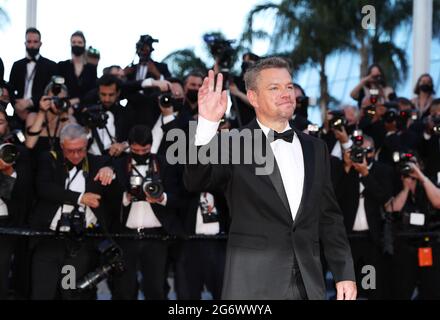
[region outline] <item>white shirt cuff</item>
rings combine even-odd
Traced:
[[[211,121],[206,119],[199,115],[195,138],[195,144],[196,146],[200,146],[208,144],[216,134],[220,123],[220,121],[216,122]]]
[[[425,132],[424,131],[423,136],[425,140],[430,140],[431,139],[431,135]]]
[[[163,206],[166,206],[167,202],[167,195],[164,191],[163,195],[164,197],[162,201],[157,204],[159,204]]]
[[[152,78],[148,78],[144,80],[143,80],[141,84],[142,89],[143,88],[150,87],[153,85],[153,80]]]
[[[346,150],[352,147],[353,143],[353,141],[349,139],[346,143],[341,144],[343,150]]]
[[[81,193],[79,197],[78,198],[77,203],[80,207],[82,205],[81,201],[84,194],[84,193],[85,192]]]

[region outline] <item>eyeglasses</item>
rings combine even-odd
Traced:
[[[80,154],[82,154],[86,152],[87,151],[87,147],[82,147],[84,148],[72,149],[68,149],[64,148],[63,151],[65,153],[69,155]]]

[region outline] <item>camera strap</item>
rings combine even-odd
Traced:
[[[60,116],[57,116],[57,120],[55,128],[54,135],[52,136],[50,132],[49,125],[48,116],[46,111],[45,116],[45,120],[46,124],[45,126],[47,133],[51,151],[55,150],[55,141],[57,137],[57,132],[58,132],[61,120]]]
[[[105,155],[105,151],[103,143],[99,135],[96,127],[93,127],[92,132],[92,136],[98,147],[101,153],[101,155]]]

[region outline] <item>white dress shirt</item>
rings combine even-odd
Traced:
[[[362,194],[365,188],[363,184],[360,181],[359,186],[360,190],[360,196],[359,203],[354,223],[352,231],[365,231],[369,230],[365,208],[365,198]]]
[[[0,200],[0,217],[5,217],[9,215],[8,210],[7,204],[1,199]],[[17,179],[17,174],[15,170],[10,177]]]
[[[131,206],[126,224],[126,227],[130,229],[136,229],[149,228],[162,227],[162,225],[155,214],[149,202],[145,201],[134,201],[136,202],[131,202]],[[142,175],[145,175],[148,169],[148,165],[137,165],[133,159],[132,164]],[[130,201],[128,199],[127,192],[124,192],[123,199],[123,205],[126,207],[130,205]],[[157,203],[163,206],[166,206],[167,200],[167,196],[165,192],[163,192],[164,197],[163,202]]]
[[[25,85],[23,98],[26,99],[30,99],[32,98],[32,94],[33,82],[35,77],[36,69],[36,64],[35,60],[27,63],[26,70],[27,70],[25,78]],[[35,57],[36,61],[39,59],[40,55],[38,53]],[[28,58],[30,58],[29,55]]]
[[[164,116],[161,114],[155,124],[152,130],[152,137],[153,141],[152,142],[151,153],[156,154],[157,154],[159,148],[162,140],[164,132],[163,131],[162,126],[167,124],[175,119],[175,113],[170,115]]]
[[[195,233],[198,234],[211,235],[215,235],[219,233],[220,231],[220,226],[219,222],[204,223],[203,220],[201,209],[200,205],[199,205],[197,210],[196,223]],[[206,193],[201,193],[200,198],[200,202],[205,204],[210,207],[213,207],[213,211],[217,210],[214,205],[214,198],[212,194],[205,192]]]
[[[97,219],[92,210],[84,205],[80,202],[85,190],[86,185],[86,181],[82,169],[76,174],[78,168],[74,167],[69,171],[69,175],[65,181],[65,187],[69,190],[81,193],[81,194],[78,198],[77,202],[80,211],[85,212],[86,224],[87,228],[97,224]],[[55,215],[51,223],[50,228],[51,230],[55,231],[62,212],[65,213],[69,213],[73,211],[74,207],[75,206],[63,204],[65,205],[60,206]]]
[[[271,142],[270,145],[279,169],[287,197],[293,220],[295,220],[297,212],[299,208],[302,196],[304,183],[304,159],[301,144],[296,134],[295,133],[292,143],[287,142],[281,139]],[[216,123],[203,118],[199,114],[195,140],[195,146],[207,145],[215,135],[220,122]],[[263,125],[257,120],[259,125],[266,136],[266,138],[271,129]],[[287,124],[286,128],[282,132],[288,131],[291,127]]]
[[[137,69],[136,78],[137,81],[145,79],[148,72],[148,67],[147,65],[139,64]]]
[[[107,122],[106,126],[111,136],[112,137],[110,137],[105,128],[98,128],[96,129],[98,136],[99,136],[105,150],[109,149],[110,147],[113,143],[112,138],[114,138],[116,134],[115,132],[116,132],[114,121],[114,116],[112,112],[110,111],[105,111],[108,116]],[[89,150],[89,153],[94,154],[92,155],[101,156],[102,155],[97,143],[94,138],[92,145]],[[88,136],[88,138],[92,137],[92,133],[90,132]]]

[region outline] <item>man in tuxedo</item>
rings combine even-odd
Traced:
[[[186,164],[184,182],[189,191],[207,191],[216,187],[223,187],[230,210],[231,220],[225,268],[225,275],[222,295],[223,299],[325,299],[325,287],[320,256],[320,240],[326,260],[335,279],[338,299],[356,299],[356,289],[353,263],[340,209],[337,204],[331,182],[328,150],[322,141],[292,129],[289,123],[295,108],[295,97],[291,74],[287,62],[280,58],[267,58],[259,61],[246,72],[245,79],[248,99],[256,111],[257,118],[246,127],[250,141],[244,141],[244,145],[254,145],[251,164],[232,160],[232,155],[215,138],[218,126],[227,108],[227,93],[222,91],[223,77],[220,73],[215,84],[213,71],[205,78],[198,97],[199,115],[196,133],[190,142],[196,146],[215,145],[221,146],[221,163],[229,162],[225,164],[202,163],[197,159],[196,164]],[[261,141],[266,153],[266,168],[257,168]],[[271,158],[273,166],[267,163]]]
[[[391,198],[393,190],[393,169],[385,164],[374,161],[374,142],[372,138],[364,135],[362,147],[368,152],[363,159],[352,160],[350,149],[345,151],[342,161],[335,158],[332,164],[332,170],[336,179],[335,193],[339,204],[344,215],[344,221],[348,235],[352,235],[350,242],[358,284],[362,281],[362,268],[366,265],[373,265],[376,270],[376,290],[367,290],[359,289],[359,295],[369,299],[380,299],[386,297],[384,272],[385,263],[381,245],[383,224],[381,207]]]
[[[11,96],[15,99],[13,103],[15,108],[15,114],[23,120],[25,119],[29,109],[38,109],[39,101],[43,95],[45,87],[50,81],[53,75],[57,75],[57,66],[55,62],[41,56],[39,52],[42,44],[40,31],[35,28],[28,28],[26,31],[26,40],[25,44],[27,53],[25,58],[17,61],[13,64],[10,75],[9,83],[11,87]]]
[[[168,235],[183,235],[183,229],[176,210],[180,207],[181,174],[177,173],[177,166],[169,166],[161,156],[150,153],[152,141],[151,129],[147,126],[137,125],[131,129],[129,136],[130,154],[120,158],[115,163],[120,190],[114,197],[120,201],[117,209],[121,208],[119,223],[115,225],[115,231],[125,234],[131,234],[141,236],[146,235],[164,237]],[[158,239],[120,239],[119,243],[124,253],[125,271],[113,278],[112,299],[117,300],[136,300],[138,290],[138,269],[142,274],[142,289],[146,299],[166,299],[167,295],[164,286],[167,275],[166,261],[171,242]],[[143,185],[149,179],[155,182],[159,181],[163,188],[162,192],[147,192]],[[133,184],[136,180],[139,184]]]
[[[59,292],[62,299],[95,299],[94,291],[79,292],[75,290],[69,290],[60,286],[63,265],[72,265],[76,272],[76,280],[80,280],[84,275],[94,270],[96,266],[96,249],[93,241],[89,239],[82,239],[85,233],[92,231],[106,231],[106,218],[102,207],[101,198],[104,191],[104,187],[112,183],[114,173],[112,169],[103,166],[105,160],[87,154],[87,133],[84,128],[76,124],[70,124],[63,128],[60,134],[60,141],[62,152],[52,152],[42,155],[39,162],[36,180],[37,192],[39,200],[29,222],[33,229],[45,231],[54,230],[60,237],[54,238],[44,238],[38,239],[33,243],[32,280],[32,299],[56,299]],[[81,218],[74,221],[73,216]]]
[[[142,35],[136,44],[136,52],[139,57],[139,64],[133,64],[125,69],[125,72],[128,80],[142,80],[150,78],[157,80],[162,80],[171,77],[167,64],[154,61],[151,57],[151,53],[154,51],[153,44],[159,40],[153,38],[149,35]]]

